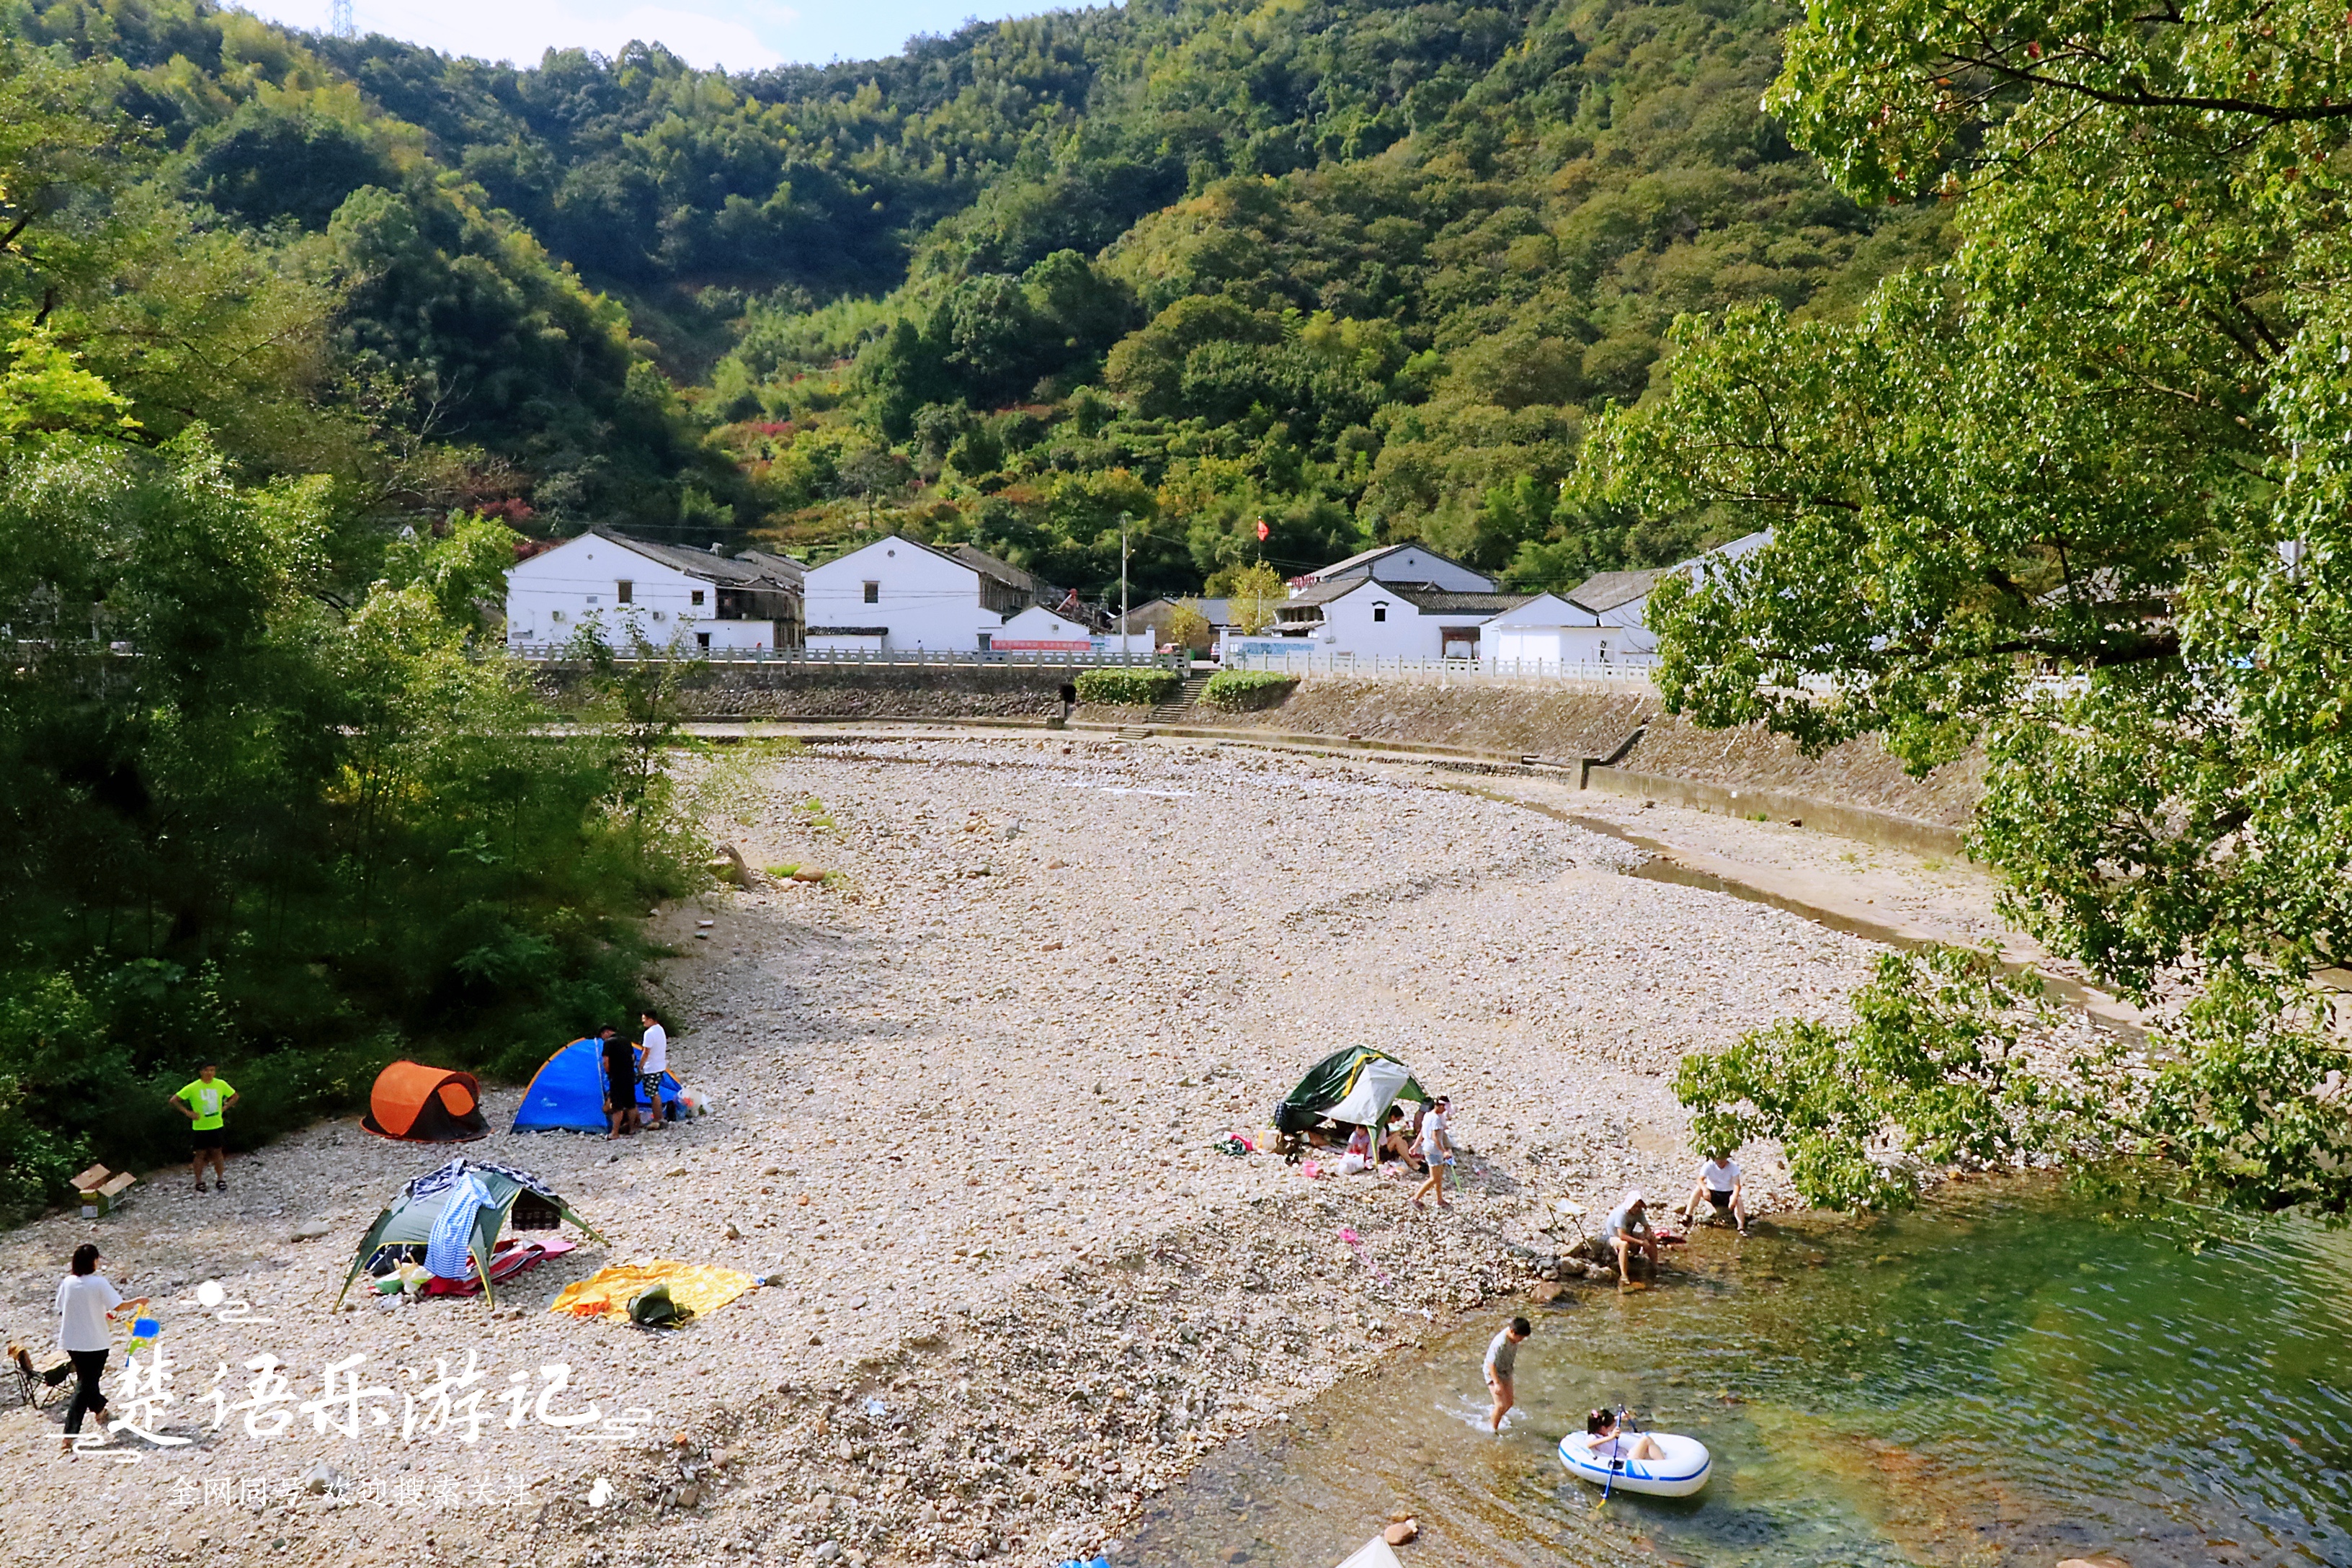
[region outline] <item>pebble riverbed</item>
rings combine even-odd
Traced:
[[[1047,1563],[1099,1548],[1195,1457],[1481,1304],[1526,1290],[1542,1259],[1575,1238],[1557,1203],[1603,1212],[1629,1184],[1679,1203],[1696,1165],[1669,1088],[1676,1060],[1788,1014],[1835,1012],[1875,950],[1771,907],[1622,875],[1637,850],[1522,807],[1349,764],[1213,745],[1031,736],[845,742],[759,761],[710,829],[757,867],[822,867],[822,886],[766,876],[660,913],[674,1068],[712,1113],[634,1140],[497,1133],[467,1152],[540,1173],[608,1237],[512,1281],[494,1312],[477,1299],[329,1310],[355,1240],[393,1188],[446,1156],[330,1122],[233,1163],[229,1193],[195,1195],[183,1169],[149,1173],[124,1212],[95,1224],[59,1215],[0,1238],[7,1331],[52,1361],[52,1295],[71,1246],[95,1237],[124,1293],[154,1296],[175,1380],[154,1429],[189,1441],[58,1457],[56,1413],[0,1415],[15,1495],[0,1539],[44,1563],[377,1564]],[[1271,1107],[1315,1059],[1360,1041],[1392,1049],[1454,1103],[1464,1188],[1450,1211],[1414,1213],[1396,1178],[1309,1178],[1273,1158],[1213,1152],[1228,1129],[1258,1138]],[[679,1332],[654,1334],[550,1315],[557,1289],[610,1262],[651,1256],[732,1267],[767,1283]],[[347,1437],[303,1411],[330,1363],[358,1354],[390,1420]],[[469,1355],[496,1416],[466,1436],[444,1419],[402,1440],[403,1416],[438,1415]],[[1759,1208],[1790,1202],[1768,1150],[1747,1160]],[[280,1363],[290,1399],[250,1405],[261,1356]],[[205,1311],[192,1292],[209,1279],[248,1308]],[[502,1130],[520,1091],[485,1095]]]

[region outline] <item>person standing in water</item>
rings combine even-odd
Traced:
[[[1498,1435],[1501,1422],[1515,1405],[1515,1362],[1518,1346],[1531,1335],[1531,1326],[1525,1317],[1514,1317],[1491,1340],[1485,1358],[1484,1373],[1494,1402],[1488,1420],[1490,1430]]]

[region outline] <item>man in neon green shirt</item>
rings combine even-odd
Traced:
[[[209,1155],[219,1191],[226,1191],[225,1158],[223,1149],[225,1112],[237,1102],[238,1094],[226,1080],[218,1079],[216,1065],[208,1062],[200,1068],[199,1077],[172,1096],[172,1104],[193,1122],[192,1172],[197,1192],[205,1192],[205,1165]]]

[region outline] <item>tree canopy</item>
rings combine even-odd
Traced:
[[[1948,261],[1885,280],[1852,321],[1801,321],[1764,304],[1676,327],[1662,395],[1599,421],[1578,489],[1649,517],[1710,515],[1773,532],[1768,547],[1654,597],[1668,700],[1713,725],[1759,721],[1815,745],[1873,731],[1922,768],[1981,740],[1990,759],[1974,845],[2006,875],[2011,910],[2052,950],[2154,1011],[2160,1024],[2146,1058],[2105,1078],[2111,1132],[2245,1204],[2352,1206],[2352,1110],[2330,1000],[2352,947],[2352,755],[2341,721],[2352,670],[2339,630],[2352,608],[2352,414],[2344,391],[2352,330],[2345,301],[2352,85],[2343,11],[2230,4],[2183,13],[2084,5],[2026,13],[1833,0],[1792,31],[1769,105],[1858,202],[1937,192],[1951,205],[1958,244]]]
[[[1165,0],[966,26],[887,59],[730,75],[693,68],[651,43],[607,57],[558,50],[522,68],[446,57],[388,38],[297,35],[199,0],[11,0],[0,27],[86,71],[156,153],[137,182],[210,240],[321,289],[331,321],[310,396],[415,455],[377,489],[390,506],[494,504],[537,532],[568,533],[596,521],[690,538],[757,533],[802,552],[840,549],[879,526],[987,547],[1089,594],[1116,578],[1118,513],[1138,520],[1134,580],[1145,593],[1196,592],[1212,572],[1259,561],[1287,576],[1378,541],[1414,538],[1528,586],[1678,558],[1708,537],[1706,524],[1559,503],[1591,413],[1642,395],[1674,315],[1754,300],[1837,317],[1889,268],[1941,244],[1937,205],[1857,203],[1832,188],[1759,107],[1791,11],[1771,5],[1337,0],[1244,12],[1213,0]]]

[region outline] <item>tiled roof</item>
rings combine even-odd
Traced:
[[[636,539],[613,531],[600,528],[590,531],[596,535],[691,576],[714,583],[750,587],[767,585],[799,587],[799,578],[783,578],[766,568],[711,552]]]
[[[1487,581],[1491,578],[1417,542],[1408,542],[1370,549],[1305,574],[1307,580],[1318,583],[1328,583],[1339,574],[1354,573],[1358,568],[1365,568],[1367,575],[1371,564],[1387,556],[1408,550],[1418,550],[1425,555]]]
[[[761,570],[776,580],[799,584],[804,579],[805,568],[801,563],[785,556],[758,550],[739,552],[735,559]]]
[[[1529,594],[1476,593],[1442,590],[1427,584],[1384,584],[1398,597],[1412,605],[1424,613],[1495,615],[1520,606],[1537,596]]]
[[[1562,596],[1580,607],[1596,614],[1606,612],[1644,596],[1665,574],[1666,568],[1641,571],[1602,573],[1595,574]]]
[[[1314,605],[1323,604],[1365,588],[1367,584],[1377,580],[1349,576],[1340,580],[1318,582],[1290,596],[1276,607]],[[1379,584],[1382,589],[1394,590],[1398,584],[1383,582]]]
[[[968,543],[959,543],[948,548],[929,547],[949,557],[1024,593],[1035,594],[1039,588],[1038,580],[1032,574]]]

